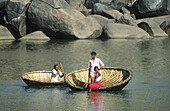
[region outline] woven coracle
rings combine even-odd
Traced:
[[[30,86],[36,86],[51,85],[56,85],[61,84],[65,82],[64,79],[64,77],[59,77],[59,82],[51,82],[51,73],[52,75],[51,71],[31,71],[33,72],[28,72],[22,75],[21,77],[26,84]]]
[[[101,74],[102,72],[102,77],[101,81],[102,85],[100,89],[97,90],[120,90],[124,88],[128,83],[131,80],[132,76],[132,72],[129,71],[129,70],[121,68],[107,67],[105,67],[100,70]],[[76,90],[88,90],[84,88],[88,83],[88,77],[89,79],[88,73],[89,73],[88,69],[81,69],[83,70],[78,70],[70,73],[66,75],[65,80],[67,84],[68,84],[71,89]]]

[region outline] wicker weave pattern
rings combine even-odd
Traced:
[[[102,87],[100,88],[109,87],[115,85],[123,81],[123,76],[124,78],[122,70],[115,70],[112,68],[104,68],[99,71],[102,73],[102,80],[101,78]],[[81,88],[85,86],[87,83],[88,85],[88,69],[84,69],[82,70],[76,71],[68,74],[66,78],[66,81],[70,83],[73,86],[77,87],[81,87]]]
[[[22,77],[23,79],[27,79],[35,81],[44,82],[51,82],[51,71],[32,71],[34,72],[29,72],[24,74]],[[60,82],[64,82],[64,77],[60,78],[59,79]]]

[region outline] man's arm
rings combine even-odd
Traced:
[[[101,68],[105,67],[104,66],[104,63],[99,59],[99,63]]]

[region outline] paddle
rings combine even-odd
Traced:
[[[86,89],[88,86],[89,83],[90,85],[90,70],[89,68],[88,77],[88,84],[86,85],[85,86]],[[89,90],[88,91],[89,93]]]
[[[62,65],[60,61],[60,66],[62,71],[64,72],[62,73],[65,73]]]
[[[89,92],[90,94],[91,92],[91,91],[93,83],[93,77],[92,79],[91,86]]]

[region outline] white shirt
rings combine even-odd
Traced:
[[[93,59],[95,60],[91,59],[89,61],[88,67],[90,70],[90,75],[93,79],[94,75],[95,71],[94,72],[94,67],[97,66],[100,70],[100,66],[103,67],[104,65],[104,63],[98,58]]]
[[[54,68],[52,71],[51,80],[51,82],[59,82],[59,76],[62,76],[63,75],[61,71],[60,70],[58,75],[57,72]]]
[[[97,82],[99,82],[101,79],[101,72],[99,70],[100,75],[99,77],[99,73],[97,76],[95,80]]]

